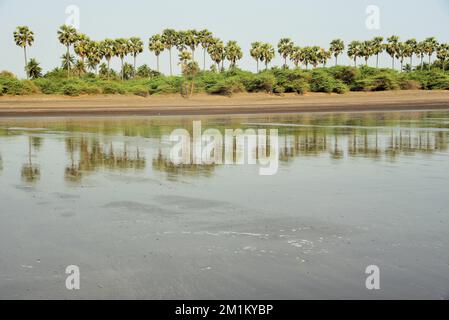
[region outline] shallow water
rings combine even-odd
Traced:
[[[370,299],[448,299],[449,292],[449,111],[412,112],[192,117],[62,118],[0,119],[0,298],[36,299],[40,298],[255,299],[363,298]],[[250,128],[279,129],[279,170],[274,176],[259,176],[258,165],[172,165],[169,157],[171,145],[168,136],[176,128],[192,129],[192,120],[201,120],[204,128]],[[67,265],[78,265],[81,273],[81,290],[69,292],[65,287]],[[380,290],[367,290],[365,268],[376,264],[380,269]]]

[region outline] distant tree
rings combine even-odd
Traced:
[[[229,41],[226,46],[225,48],[225,52],[227,60],[230,62],[230,67],[231,69],[236,67],[236,62],[241,59],[242,59],[243,55],[243,53],[240,47],[236,41]]]
[[[224,64],[225,56],[225,49],[223,41],[217,38],[212,39],[212,43],[209,47],[207,51],[211,58],[217,66],[217,71],[222,70],[224,69],[223,62]],[[220,68],[220,64],[221,62],[222,66]]]
[[[71,66],[74,65],[75,61],[75,57],[69,53],[66,53],[61,56],[62,64],[62,68],[69,71],[70,73]]]
[[[331,51],[328,51],[323,48],[321,48],[318,53],[318,58],[319,62],[323,65],[323,68],[325,68],[328,60],[330,59],[332,55]]]
[[[112,58],[117,54],[115,54],[114,45],[114,40],[108,39],[106,39],[100,43],[100,49],[104,58],[106,59],[107,63],[107,71],[106,73],[108,81],[110,78],[110,62]]]
[[[338,56],[344,52],[345,47],[344,42],[340,39],[335,39],[331,41],[330,46],[330,50],[333,55],[334,55],[335,59],[335,65],[338,65]]]
[[[437,50],[437,57],[441,62],[443,72],[444,70],[445,72],[445,66],[446,62],[449,58],[449,44],[445,43],[441,44],[440,44]]]
[[[42,77],[42,68],[41,68],[39,63],[36,59],[32,58],[31,58],[28,63],[26,67],[27,76],[32,79],[34,79]]]
[[[413,70],[413,56],[416,52],[417,54],[417,48],[418,44],[416,40],[417,39],[409,39],[403,44],[405,44],[404,51],[405,57],[408,57],[410,60],[410,71]]]
[[[391,56],[392,60],[392,68],[394,71],[395,67],[395,57],[397,53],[398,48],[399,38],[398,36],[392,36],[387,39],[386,49],[387,53]]]
[[[34,42],[34,33],[26,26],[18,26],[14,32],[14,40],[17,46],[22,47],[24,51],[25,66],[24,64],[25,72],[26,70],[28,65],[27,54],[27,47],[32,45]],[[28,72],[26,72],[27,76],[28,78]]]
[[[424,40],[424,51],[428,56],[428,67],[429,71],[431,67],[431,58],[432,56],[436,51],[439,45],[438,44],[437,40],[433,37],[430,37]]]
[[[70,46],[77,42],[78,38],[78,34],[76,29],[74,27],[66,25],[62,25],[64,26],[61,26],[57,33],[58,35],[58,39],[62,45],[63,44],[67,48],[66,57],[70,56]],[[67,77],[70,77],[71,60],[70,59],[66,59],[67,65],[66,64],[67,73]]]
[[[349,58],[351,58],[354,62],[354,66],[357,67],[357,59],[361,54],[361,49],[360,51],[361,43],[358,41],[353,41],[349,44],[347,54]]]
[[[273,60],[275,56],[275,52],[274,48],[271,44],[267,43],[262,43],[261,48],[262,56],[262,60],[265,64],[265,70],[268,70],[268,64]]]
[[[302,50],[299,46],[295,46],[294,48],[293,46],[292,52],[290,56],[291,61],[292,61],[296,68],[299,68],[300,64],[303,60],[303,55]]]
[[[173,29],[165,29],[162,33],[162,42],[167,50],[169,51],[170,72],[171,77],[173,75],[172,66],[172,49],[177,43],[178,37],[177,32]]]
[[[253,42],[251,45],[250,54],[253,59],[256,60],[256,66],[257,74],[259,71],[259,61],[263,60],[262,59],[262,52],[261,47],[262,43],[260,42]]]
[[[211,32],[209,30],[205,29],[200,31],[199,30],[198,36],[199,44],[200,42],[202,49],[203,47],[203,71],[207,70],[206,69],[206,53],[210,45],[212,45],[213,41],[213,36]]]
[[[97,42],[91,41],[88,46],[87,55],[88,63],[88,67],[97,74],[98,74],[98,66],[103,58],[103,56],[100,44],[101,43]]]
[[[289,67],[287,65],[287,60],[291,53],[294,46],[294,45],[293,41],[289,38],[281,38],[278,44],[278,52],[284,60],[284,64],[283,67],[285,68]]]
[[[79,34],[77,38],[77,40],[74,44],[74,50],[76,54],[80,57],[80,59],[84,61],[88,54],[89,46],[91,42],[90,38],[84,34]]]
[[[159,59],[160,54],[164,51],[165,47],[164,43],[163,42],[162,36],[158,34],[154,35],[149,39],[149,50],[155,54],[157,61],[157,71],[160,72],[160,68]]]
[[[114,41],[114,52],[116,56],[120,58],[121,62],[121,79],[124,80],[125,76],[124,71],[125,73],[124,59],[129,53],[129,44],[128,40],[123,38],[119,38]]]
[[[361,43],[359,48],[360,50],[360,56],[365,58],[365,66],[368,66],[368,62],[369,58],[373,55],[373,46],[371,41],[365,41]]]
[[[383,42],[385,38],[381,37],[375,37],[371,42],[372,50],[372,54],[376,56],[376,68],[379,68],[379,55],[385,50],[385,46]]]
[[[144,49],[143,42],[140,38],[136,37],[131,37],[129,40],[129,52],[133,57],[133,63],[134,73],[136,70],[136,65],[137,55],[143,52],[143,47]]]
[[[84,60],[82,59],[78,59],[74,65],[74,68],[73,68],[76,75],[78,75],[78,77],[80,77],[86,73],[86,65]]]

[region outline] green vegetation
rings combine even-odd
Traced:
[[[283,67],[269,67],[276,54],[276,50],[271,44],[259,41],[253,42],[249,54],[256,62],[257,73],[240,70],[237,65],[245,53],[236,41],[223,42],[207,30],[193,30],[179,31],[168,29],[150,37],[146,48],[155,55],[157,62],[156,71],[145,64],[137,66],[137,58],[145,48],[144,42],[138,37],[111,39],[95,41],[71,27],[64,25],[57,32],[58,40],[65,48],[60,67],[45,74],[36,58],[27,59],[27,47],[34,45],[34,34],[27,26],[19,26],[14,33],[14,41],[24,52],[27,80],[21,80],[8,72],[0,72],[0,95],[55,94],[74,96],[86,94],[132,94],[142,96],[177,93],[187,97],[195,93],[230,95],[240,92],[263,92],[273,94],[317,92],[342,94],[351,91],[374,91],[406,89],[449,89],[449,74],[448,70],[449,44],[439,44],[435,38],[428,38],[421,42],[414,39],[401,42],[399,37],[391,36],[385,41],[381,36],[367,41],[352,41],[347,48],[341,39],[333,39],[328,50],[317,46],[298,47],[290,38],[281,38],[277,45],[277,52],[283,60]],[[166,51],[170,54],[170,77],[160,74],[159,56]],[[172,52],[175,48],[178,53],[178,63],[181,67],[182,74],[174,77],[172,69]],[[392,69],[379,68],[379,57],[385,51],[392,59]],[[338,59],[346,50],[348,56],[354,63],[354,67],[338,65]],[[121,69],[117,71],[110,68],[110,61],[115,58],[120,60]],[[202,69],[195,59],[195,51],[202,48]],[[210,70],[206,70],[207,54],[213,63]],[[328,61],[335,58],[335,66],[326,68]],[[375,67],[369,67],[372,56],[376,58]],[[419,57],[419,65],[413,65],[414,56]],[[260,61],[265,65],[264,71],[259,71]],[[395,61],[400,62],[400,70],[395,69]],[[358,59],[363,59],[363,64],[358,67]],[[125,61],[132,58],[132,64]],[[294,67],[290,68],[289,61]]]

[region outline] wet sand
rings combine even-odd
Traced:
[[[415,110],[433,110],[449,108],[449,91],[433,91],[412,90],[408,91],[368,92],[353,92],[342,95],[333,94],[311,93],[303,96],[288,94],[282,96],[263,94],[241,94],[229,97],[200,94],[187,99],[176,95],[154,96],[148,97],[109,95],[71,97],[51,95],[40,95],[13,97],[0,97],[0,117],[36,116],[107,115],[201,115],[228,114],[254,114],[312,112],[382,111]]]

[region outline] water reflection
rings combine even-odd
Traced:
[[[146,160],[140,153],[138,146],[131,150],[126,142],[119,147],[114,146],[113,142],[106,144],[102,143],[95,137],[90,138],[86,137],[76,138],[70,137],[65,140],[66,148],[66,152],[70,159],[70,163],[65,169],[65,180],[72,182],[76,182],[80,181],[83,175],[103,169],[112,170],[126,170],[130,169],[137,170],[141,170],[145,169],[146,164]]]
[[[21,172],[21,176],[24,181],[28,183],[33,183],[37,182],[40,178],[41,173],[40,172],[40,166],[37,164],[33,164],[32,159],[32,152],[38,152],[42,144],[42,140],[40,137],[36,137],[30,136],[28,139],[28,161],[24,164],[22,166]]]
[[[167,138],[174,129],[184,128],[191,132],[192,120],[203,120],[203,130],[210,128],[218,129],[224,136],[225,129],[268,129],[275,128],[279,130],[279,158],[281,165],[288,165],[302,157],[327,157],[333,161],[342,162],[357,158],[365,158],[377,161],[393,161],[402,156],[413,157],[419,155],[431,155],[435,153],[449,153],[449,110],[436,112],[403,112],[346,114],[249,116],[178,118],[151,118],[147,117],[125,118],[34,119],[0,119],[0,144],[5,138],[27,136],[27,158],[21,169],[22,179],[29,184],[40,180],[41,168],[38,160],[42,155],[51,153],[52,157],[62,157],[65,164],[64,177],[67,182],[78,183],[87,175],[102,170],[143,172],[147,166],[146,154],[151,156],[151,170],[166,174],[168,180],[182,176],[197,176],[210,177],[215,174],[217,165],[174,165],[170,160],[170,144]],[[44,149],[44,140],[62,139],[65,151],[57,149]],[[0,170],[7,170],[4,159],[16,156],[7,145],[2,147],[3,153],[0,157]],[[234,155],[238,152],[234,144]]]

